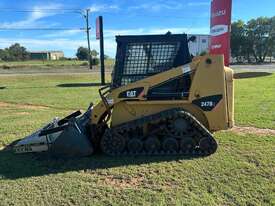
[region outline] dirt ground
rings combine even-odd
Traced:
[[[237,126],[235,126],[229,131],[231,131],[238,134],[254,134],[260,136],[275,135],[275,130],[270,129],[266,129],[253,127]]]
[[[30,74],[32,75],[35,74],[41,75],[46,74],[63,74],[65,73],[70,74],[85,73],[89,73],[100,72],[99,68],[95,68],[91,70],[84,66],[76,66],[78,67],[68,66],[70,67],[62,68],[51,68],[53,67],[45,68],[14,68],[6,69],[0,68],[0,75],[11,75]],[[275,64],[264,64],[262,65],[231,65],[230,68],[231,68],[236,72],[234,73],[245,72],[267,72],[274,73],[275,71]],[[106,73],[110,73],[112,70],[111,66],[106,68]]]
[[[3,102],[0,101],[0,109],[3,108],[12,107],[16,107],[18,109],[28,109],[37,110],[44,109],[48,109],[49,107],[41,105],[25,104],[17,104],[13,103]]]
[[[250,71],[259,72],[269,72],[274,73],[275,71],[275,64],[264,64],[260,65],[231,65],[230,68],[231,68],[236,72],[252,72]]]
[[[32,74],[62,74],[67,73],[65,74],[82,73],[89,73],[100,72],[99,68],[97,67],[96,67],[91,70],[88,68],[84,66],[70,66],[66,67],[57,67],[37,68],[26,68],[28,67],[20,68],[14,68],[6,69],[0,68],[0,75],[13,75]],[[107,73],[111,72],[112,68],[108,67],[106,67],[105,70]]]

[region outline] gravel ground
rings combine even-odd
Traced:
[[[273,72],[271,73],[275,72],[275,64],[264,64],[262,65],[231,65],[230,67],[236,72],[250,72],[254,71],[257,72]]]
[[[61,67],[57,68],[59,67],[53,68],[55,67],[39,68],[25,68],[27,67],[21,68],[16,68],[4,69],[0,68],[0,75],[26,75],[30,74],[31,75],[35,74],[40,75],[47,74],[63,74],[65,73],[70,74],[89,73],[93,72],[97,72],[101,71],[97,68],[95,68],[91,70],[87,67],[81,66],[79,67],[65,67],[67,68]],[[111,72],[111,68],[105,68],[106,72]]]
[[[25,68],[18,68],[4,69],[0,68],[0,75],[34,75],[34,74],[38,75],[53,74],[55,75],[67,73],[68,74],[72,74],[100,72],[101,71],[97,68],[92,69],[94,70],[90,70],[86,67],[81,67],[51,68],[27,68],[23,67]],[[274,73],[275,71],[275,64],[266,64],[262,65],[233,65],[229,66],[236,72],[234,73],[245,72],[267,72]],[[112,71],[112,68],[108,67],[110,68],[106,68],[106,72],[109,73]]]

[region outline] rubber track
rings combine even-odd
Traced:
[[[137,153],[127,152],[127,145],[123,152],[107,153],[107,155],[116,156],[127,156],[131,155],[140,156],[152,156],[156,155],[159,156],[176,155],[199,156],[205,156],[210,155],[216,152],[218,146],[213,136],[195,117],[189,113],[181,109],[169,109],[171,110],[166,110],[158,113],[140,118],[108,129],[107,130],[104,135],[109,135],[113,133],[125,134],[126,133],[141,127],[146,124],[157,124],[160,122],[169,118],[182,117],[189,121],[193,128],[203,137],[207,137],[211,139],[214,144],[212,145],[211,149],[207,151],[203,151],[198,148],[196,148],[190,151],[183,151],[181,150],[177,152],[164,151],[162,150],[158,152],[150,153],[144,150],[144,147],[142,152]]]

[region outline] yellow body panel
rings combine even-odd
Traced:
[[[161,111],[173,108],[182,108],[193,115],[211,131],[223,130],[232,127],[234,123],[233,118],[233,114],[234,110],[233,105],[233,73],[231,69],[224,66],[223,56],[219,55],[206,55],[206,56],[194,58],[191,64],[172,69],[124,86],[112,90],[106,97],[109,109],[112,109],[111,122],[111,126],[115,126],[141,117],[160,112]],[[150,88],[177,77],[189,70],[191,70],[191,85],[188,98],[183,98],[179,100],[147,100],[146,97]],[[214,95],[222,95],[222,98],[212,111],[205,111],[193,103],[194,100]],[[94,107],[91,122],[93,124],[97,124],[103,119],[107,109],[103,101]],[[139,87],[144,88],[142,95],[132,99],[119,97],[120,93]]]
[[[125,118],[129,121],[134,120],[140,117],[151,115],[162,111],[174,108],[181,108],[187,111],[192,114],[207,128],[208,128],[208,123],[206,118],[202,112],[195,106],[191,104],[187,101],[143,101],[141,102],[135,101],[131,102],[121,102],[114,106],[113,112],[112,115],[112,126],[115,126],[125,122]]]

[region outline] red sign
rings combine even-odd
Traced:
[[[210,33],[211,37],[210,52],[212,54],[223,54],[225,63],[224,61],[225,66],[229,66],[230,60],[230,42],[231,18],[232,4],[232,0],[212,0],[211,3],[211,21],[210,25],[211,27]]]
[[[100,23],[100,17],[97,17],[96,20],[96,39],[99,40],[100,38],[100,28],[101,30],[100,26],[101,28]]]

